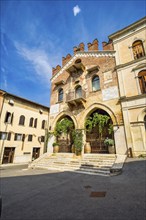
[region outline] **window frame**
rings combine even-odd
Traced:
[[[62,102],[63,100],[64,93],[63,88],[60,88],[58,91],[58,102]]]
[[[146,92],[146,69],[142,70],[141,70],[138,74],[139,85],[141,93],[141,94],[145,94]]]
[[[99,90],[100,90],[100,77],[98,75],[94,75],[92,78],[92,91],[95,92]],[[95,87],[98,85],[98,88]],[[94,79],[98,78],[97,79],[97,80]],[[94,84],[96,85],[93,85]],[[95,89],[94,90],[94,88],[95,88]]]
[[[46,120],[44,120],[43,119],[41,128],[44,129],[45,129]]]
[[[24,126],[25,124],[25,116],[23,115],[21,115],[19,119],[19,125]]]
[[[32,142],[33,138],[33,136],[34,135],[30,134],[28,136],[28,142]]]
[[[34,122],[34,118],[32,117],[31,116],[29,123],[29,127],[33,127]]]
[[[142,40],[139,39],[135,40],[132,44],[132,48],[134,60],[140,59],[140,58],[145,56],[145,51],[144,46]],[[141,51],[142,52],[138,52],[138,46],[141,46],[139,47]]]
[[[75,98],[81,98],[82,96],[82,87],[83,86],[80,85],[76,86],[75,91]]]

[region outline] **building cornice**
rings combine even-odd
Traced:
[[[74,61],[78,58],[87,57],[114,57],[115,51],[89,51],[87,52],[83,51],[79,51],[81,52],[77,52],[59,71],[51,78],[51,82],[52,82],[61,74],[67,69],[69,68],[69,67],[73,62]]]
[[[135,100],[139,99],[146,98],[146,94],[142,94],[138,95],[129,97],[123,96],[119,98],[121,99],[118,99],[122,102]]]
[[[135,29],[136,28],[143,25],[145,26],[146,22],[146,16],[141,19],[126,27],[108,36],[109,39],[114,40],[121,37],[123,35],[124,35],[130,31],[134,31]]]
[[[130,65],[138,63],[138,62],[146,60],[146,56],[142,57],[138,59],[130,61],[130,62],[118,65],[114,68],[117,70],[123,68],[127,66],[131,66]]]
[[[22,97],[12,94],[2,90],[0,90],[0,93],[3,93],[4,98],[5,97],[9,97],[9,96],[13,98],[16,98],[22,101],[24,101],[30,103],[34,105],[36,105],[40,107],[47,108],[45,109],[50,110],[50,107],[45,106],[41,104],[35,102]]]

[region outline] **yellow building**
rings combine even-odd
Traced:
[[[113,43],[114,49],[116,52],[115,56],[116,60],[116,68],[118,76],[118,80],[120,95],[120,100],[122,108],[124,123],[127,146],[130,152],[133,156],[137,156],[141,154],[146,154],[146,16],[140,20],[109,36],[109,38]]]
[[[27,163],[37,158],[47,151],[46,147],[46,139],[45,137],[47,133],[48,127],[49,107],[44,106],[26,99],[14,95],[1,90],[0,91],[0,120],[1,124],[0,129],[0,163]]]

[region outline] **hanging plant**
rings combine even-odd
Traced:
[[[99,134],[100,148],[101,149],[102,136],[104,127],[105,127],[105,124],[106,126],[110,118],[109,116],[100,114],[98,113],[94,113],[93,118],[93,127],[97,126]]]
[[[85,128],[87,132],[91,132],[93,128],[93,118],[91,116],[87,118],[85,122]]]

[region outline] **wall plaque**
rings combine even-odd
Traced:
[[[119,87],[116,86],[112,87],[102,90],[102,94],[103,100],[104,101],[117,98],[119,97],[118,88]]]
[[[50,115],[55,114],[59,112],[59,104],[54,104],[56,105],[52,105],[50,108]]]

